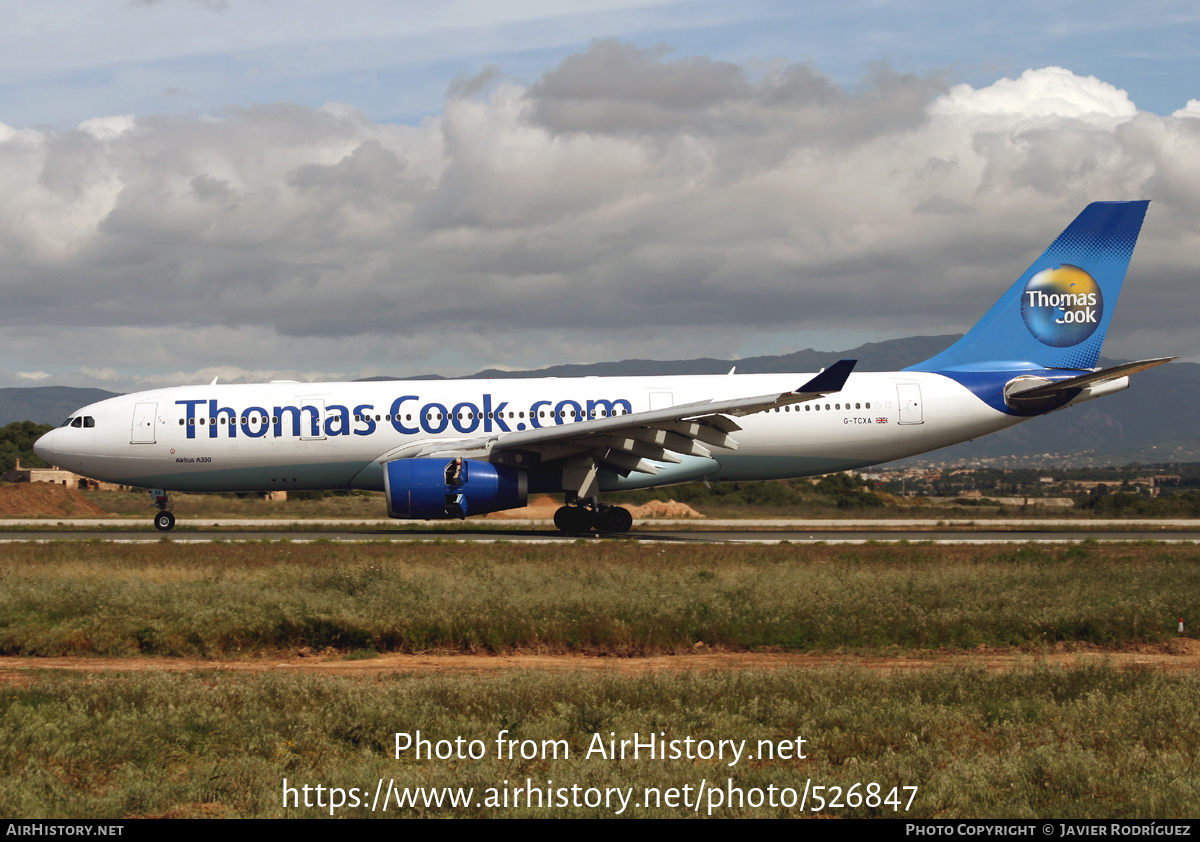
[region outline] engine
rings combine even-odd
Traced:
[[[415,458],[389,461],[384,466],[385,493],[389,518],[430,519],[462,518],[526,505],[528,488],[527,475],[524,470],[477,460],[433,458]]]

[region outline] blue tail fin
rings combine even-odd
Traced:
[[[1096,363],[1148,205],[1148,201],[1098,202],[1089,205],[964,337],[940,354],[909,368],[916,371],[994,371],[1036,369],[1091,369]]]

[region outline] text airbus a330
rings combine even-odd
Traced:
[[[601,493],[704,480],[764,480],[815,475],[873,465],[959,443],[1128,387],[1128,376],[1174,358],[1143,360],[1098,371],[1095,366],[1148,205],[1147,201],[1093,203],[1086,208],[961,340],[929,360],[897,372],[852,373],[855,361],[843,360],[816,374],[552,378],[493,381],[298,383],[177,387],[117,397],[84,407],[35,444],[42,459],[92,478],[153,489],[159,530],[174,527],[168,491],[207,492],[343,489],[383,490],[390,518],[455,519],[523,506],[530,492],[565,492],[567,501],[554,520],[563,531],[626,532],[633,524],[628,510],[600,503]]]

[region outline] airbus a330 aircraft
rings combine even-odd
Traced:
[[[523,506],[530,492],[565,492],[567,503],[555,513],[555,526],[566,532],[627,532],[633,521],[627,509],[600,504],[600,493],[705,480],[762,480],[816,475],[879,464],[975,438],[1056,410],[1128,388],[1128,376],[1175,358],[1145,360],[1098,371],[1095,366],[1149,202],[1097,202],[1089,205],[963,338],[929,360],[894,373],[851,373],[856,361],[843,360],[816,374],[364,382],[186,386],[117,397],[82,408],[34,445],[42,459],[89,477],[152,489],[158,530],[174,527],[168,491],[205,492],[348,489],[384,491],[389,517],[417,519],[457,518]]]

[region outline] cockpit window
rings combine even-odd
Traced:
[[[73,417],[69,417],[59,426],[66,427],[70,426],[75,419]]]
[[[95,428],[95,419],[90,416],[84,416],[83,421],[83,426],[86,428]]]
[[[83,425],[83,417],[75,417],[71,422],[71,427],[76,428],[81,428]]]

